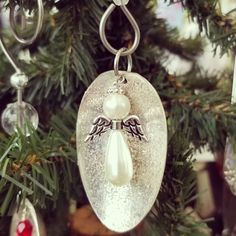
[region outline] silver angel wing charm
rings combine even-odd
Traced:
[[[100,116],[96,118],[95,119],[92,126],[91,130],[88,136],[86,137],[85,142],[92,141],[95,137],[100,136],[104,133],[109,129],[111,128],[112,123],[113,122],[104,116]]]
[[[146,136],[145,135],[143,130],[142,127],[139,117],[134,115],[130,115],[132,116],[129,116],[125,119],[122,122],[122,128],[124,129],[134,137],[138,138],[141,142],[143,140],[148,141]]]

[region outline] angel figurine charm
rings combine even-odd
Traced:
[[[131,180],[133,176],[133,167],[132,158],[126,138],[123,132],[124,129],[127,132],[133,136],[131,137],[137,138],[141,141],[148,141],[143,131],[140,120],[137,116],[134,115],[128,116],[131,109],[131,105],[128,97],[120,93],[113,93],[105,98],[103,105],[103,111],[105,116],[101,115],[94,120],[91,131],[85,140],[85,142],[90,141],[99,136],[100,136],[110,129],[111,131],[110,133],[106,150],[105,164],[105,168],[106,178],[113,184],[117,186],[122,186],[128,184]]]

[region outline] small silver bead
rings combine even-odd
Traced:
[[[122,128],[122,121],[120,120],[112,120],[112,130],[121,130]]]
[[[28,78],[24,73],[21,73],[17,72],[11,76],[10,81],[12,86],[18,89],[20,88],[24,88],[27,84],[29,79]]]

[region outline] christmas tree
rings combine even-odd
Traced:
[[[17,43],[8,29],[0,31],[9,49],[16,58],[23,54],[18,60],[20,68],[29,76],[30,80],[24,92],[24,99],[35,107],[39,114],[40,125],[37,131],[29,127],[30,136],[26,136],[20,131],[10,136],[1,129],[0,138],[0,235],[8,235],[12,212],[15,205],[18,193],[22,191],[22,198],[29,198],[47,226],[47,235],[71,235],[69,206],[73,200],[79,209],[89,203],[83,188],[77,163],[76,144],[76,122],[78,109],[84,92],[98,74],[113,69],[114,56],[104,48],[99,36],[99,23],[104,12],[112,1],[96,0],[44,0],[45,15],[41,34],[33,44],[27,46]],[[167,164],[160,192],[152,210],[141,227],[142,235],[151,235],[192,236],[205,235],[206,223],[195,217],[189,212],[188,207],[193,205],[197,196],[196,181],[196,174],[193,169],[193,153],[208,144],[212,152],[224,150],[227,137],[235,138],[236,119],[235,106],[230,103],[232,73],[225,73],[221,79],[201,72],[195,64],[197,56],[203,52],[204,42],[199,36],[193,39],[182,39],[176,29],[170,28],[165,20],[156,16],[157,1],[129,1],[128,7],[139,25],[141,32],[141,42],[138,49],[133,55],[134,71],[145,77],[154,86],[161,98],[166,112],[168,128],[168,147]],[[181,3],[182,7],[188,12],[190,18],[198,23],[200,31],[204,31],[216,49],[219,48],[222,55],[233,51],[236,43],[235,20],[229,14],[223,15],[216,0],[181,1],[167,0],[169,4]],[[133,31],[122,11],[118,7],[109,19],[106,31],[110,43],[116,48],[129,47],[133,41]],[[10,77],[14,71],[4,54],[0,51],[0,100],[0,111],[4,110],[8,104],[16,100],[15,90],[10,85]],[[179,77],[169,74],[163,65],[167,51],[193,64],[192,69],[184,75]],[[22,9],[37,13],[36,1],[2,0],[2,11],[18,4]],[[22,34],[27,36],[32,35],[35,29],[34,24]],[[129,235],[140,235],[139,230],[135,230]]]

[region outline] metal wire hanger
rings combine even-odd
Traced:
[[[16,73],[14,74],[10,77],[11,85],[17,89],[17,105],[18,103],[17,110],[18,110],[17,115],[17,124],[19,128],[23,128],[23,116],[21,106],[22,108],[23,103],[22,96],[24,87],[26,86],[28,82],[28,78],[25,73],[21,70],[16,59],[13,56],[7,47],[3,39],[2,30],[1,28],[0,30],[0,46],[3,52],[15,70]],[[38,11],[38,18],[35,32],[31,38],[26,39],[18,35],[15,17],[15,12],[16,6],[10,6],[9,16],[10,28],[16,41],[24,45],[29,45],[33,43],[35,41],[39,34],[42,28],[44,15],[44,9],[42,0],[37,0]],[[7,131],[4,127],[4,124],[3,127],[7,133]],[[2,120],[3,122],[3,117]]]
[[[118,5],[119,6],[127,18],[133,28],[135,35],[134,43],[133,44],[129,49],[125,50],[123,50],[120,54],[120,56],[126,56],[131,55],[134,53],[138,46],[140,41],[140,30],[138,25],[136,21],[126,6],[128,4],[129,0],[113,0],[114,3],[113,3],[108,7],[106,11],[102,17],[100,24],[100,28],[99,31],[102,42],[107,49],[109,51],[115,55],[120,51],[111,46],[107,39],[105,29],[107,21],[109,17],[115,9]]]
[[[120,57],[125,56],[127,56],[128,60],[128,66],[127,71],[131,73],[132,67],[132,56],[131,56],[135,51],[139,45],[140,41],[140,30],[138,25],[136,21],[126,6],[129,2],[129,0],[113,0],[113,2],[107,9],[101,19],[99,31],[101,40],[106,49],[115,55],[114,66],[114,72],[116,76],[121,77],[121,75],[119,72],[119,65]],[[109,17],[115,9],[116,7],[120,7],[130,23],[134,31],[135,36],[134,41],[131,47],[127,49],[127,48],[122,47],[121,49],[116,49],[109,43],[107,39],[105,30],[106,28],[106,24]]]

